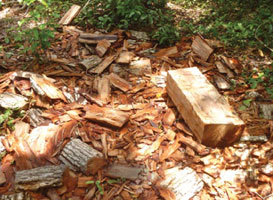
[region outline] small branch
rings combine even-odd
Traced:
[[[257,33],[261,26],[267,23],[265,22],[261,24],[260,24],[257,28],[255,32],[255,37],[264,47],[268,49],[272,52],[273,52],[273,49],[269,47],[267,47],[269,46],[265,44],[262,40],[258,38]]]

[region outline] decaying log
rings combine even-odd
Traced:
[[[143,170],[142,168],[126,166],[117,164],[109,167],[106,171],[106,176],[108,176],[114,178],[123,178],[131,180],[137,180],[135,179],[139,178],[139,173]]]
[[[24,192],[20,192],[18,193],[3,195],[0,196],[0,200],[30,200],[32,199],[30,195],[28,193]]]
[[[197,36],[193,41],[192,46],[193,52],[197,54],[202,60],[207,61],[209,57],[213,51],[213,49],[207,44],[205,40],[204,40],[199,36]]]
[[[106,124],[112,126],[121,128],[129,119],[130,114],[128,112],[124,112],[116,109],[110,108],[105,107],[101,108],[95,105],[88,105],[83,109],[87,112],[86,113],[84,117],[86,119]]]
[[[194,133],[199,142],[212,147],[229,145],[237,140],[241,135],[245,127],[244,122],[237,117],[233,112],[230,106],[225,98],[219,94],[215,87],[214,87],[196,67],[190,68],[169,71],[167,77],[167,91],[172,100],[183,118]]]
[[[72,5],[71,7],[62,18],[59,22],[59,24],[63,25],[67,25],[76,17],[79,12],[81,8],[80,6],[76,5]]]
[[[87,175],[94,174],[106,164],[102,154],[87,144],[83,142],[79,139],[73,139],[68,143],[66,144],[61,153],[59,157],[60,160],[71,169],[75,171],[80,171]]]
[[[118,38],[118,36],[116,35],[102,35],[90,33],[80,33],[79,42],[89,44],[97,44],[100,40],[104,40],[105,39],[109,41],[111,43],[115,42]]]
[[[201,191],[204,185],[204,184],[200,178],[194,170],[188,167],[187,167],[183,169],[182,170],[177,167],[169,169],[168,169],[164,171],[165,176],[165,180],[163,180],[160,184],[160,186],[165,187],[171,190],[175,195],[177,200],[189,200],[199,192]]]
[[[37,190],[41,188],[52,187],[62,186],[63,182],[63,175],[66,169],[67,169],[65,165],[57,165],[59,166],[47,165],[49,166],[45,166],[27,170],[17,171],[15,174],[15,188],[21,190]]]
[[[117,88],[118,88],[124,92],[128,92],[127,91],[133,87],[125,80],[120,77],[114,73],[112,73],[108,76],[108,80],[109,79],[111,84]]]

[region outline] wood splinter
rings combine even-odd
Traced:
[[[103,154],[94,149],[90,146],[79,139],[73,139],[68,143],[66,144],[61,153],[59,159],[66,165],[71,169],[75,171],[80,171],[87,175],[94,174],[106,164],[106,163],[103,157]]]

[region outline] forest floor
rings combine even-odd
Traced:
[[[1,134],[0,150],[1,155],[0,189],[1,199],[19,199],[20,194],[25,199],[92,199],[101,200],[160,199],[205,199],[273,199],[273,152],[272,137],[273,129],[272,114],[273,108],[272,99],[264,87],[260,85],[254,89],[250,88],[243,73],[261,66],[272,70],[271,61],[265,57],[255,56],[246,53],[237,56],[230,52],[218,41],[201,38],[213,51],[207,60],[203,60],[192,48],[192,43],[198,36],[184,37],[172,47],[160,48],[142,32],[135,32],[116,30],[108,34],[100,33],[105,39],[98,43],[89,38],[89,42],[81,41],[83,33],[93,33],[94,31],[72,26],[65,26],[55,33],[55,39],[51,46],[41,57],[44,62],[39,62],[31,57],[19,54],[19,50],[14,48],[15,44],[5,44],[7,29],[16,25],[16,17],[8,18],[13,8],[0,11],[0,41],[4,49],[0,50],[0,65],[2,74],[0,78]],[[246,124],[246,128],[241,138],[230,146],[221,148],[207,147],[197,142],[193,132],[189,128],[169,96],[166,87],[166,77],[169,70],[188,68],[196,66],[227,100],[238,115]],[[37,174],[37,179],[22,178],[18,172],[25,169],[24,174],[31,173],[30,169],[50,165],[61,166],[63,150],[73,137],[78,138],[89,146],[104,162],[94,161],[98,169],[92,165],[92,173],[70,163],[75,170],[66,170],[62,176],[63,181],[57,186],[43,180],[43,174]],[[25,9],[14,14],[19,18],[25,14]],[[80,164],[85,164],[84,160],[79,160]],[[75,151],[84,152],[76,147]],[[256,74],[253,74],[254,83]]]

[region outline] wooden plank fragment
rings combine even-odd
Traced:
[[[72,5],[71,7],[62,18],[59,22],[59,24],[63,25],[67,25],[71,23],[71,22],[78,14],[81,8],[80,6],[76,5]]]
[[[39,188],[54,187],[63,185],[63,175],[66,169],[67,168],[63,165],[54,166],[52,165],[47,165],[49,166],[45,166],[27,170],[17,171],[15,174],[15,188],[20,190],[38,190]]]
[[[118,36],[116,35],[104,35],[100,34],[86,33],[80,33],[79,42],[89,44],[96,44],[100,41],[106,39],[104,40],[108,40],[111,43],[115,42],[118,38]]]
[[[168,71],[167,80],[167,91],[172,100],[183,118],[194,133],[198,141],[208,146],[224,146],[229,145],[236,141],[241,135],[245,127],[244,122],[237,117],[233,112],[230,106],[225,98],[219,94],[215,87],[211,84],[199,70],[198,68],[194,67],[195,68],[190,68]]]
[[[122,127],[129,119],[130,114],[128,112],[124,112],[119,110],[105,107],[101,108],[95,105],[86,105],[84,109],[86,112],[84,118],[87,119],[98,122],[108,125],[116,127]]]
[[[133,167],[127,166],[117,164],[109,167],[106,171],[106,176],[109,176],[115,178],[123,178],[131,180],[136,180],[138,178],[139,174],[142,170],[142,168]]]
[[[199,36],[198,36],[193,40],[192,47],[192,48],[194,52],[195,53],[202,59],[205,61],[207,61],[209,57],[213,51],[213,49]]]
[[[110,98],[111,90],[110,83],[109,79],[105,76],[101,78],[98,81],[98,92],[100,99],[104,102],[108,102],[109,98]]]
[[[99,152],[87,144],[83,142],[79,139],[73,139],[68,143],[66,144],[61,153],[59,157],[60,160],[71,169],[76,171],[80,171],[87,175],[94,174],[106,164],[106,162],[104,161],[102,153]]]
[[[118,88],[124,92],[126,92],[133,87],[125,80],[120,77],[114,73],[111,73],[108,77],[110,81],[111,84],[117,88]]]

